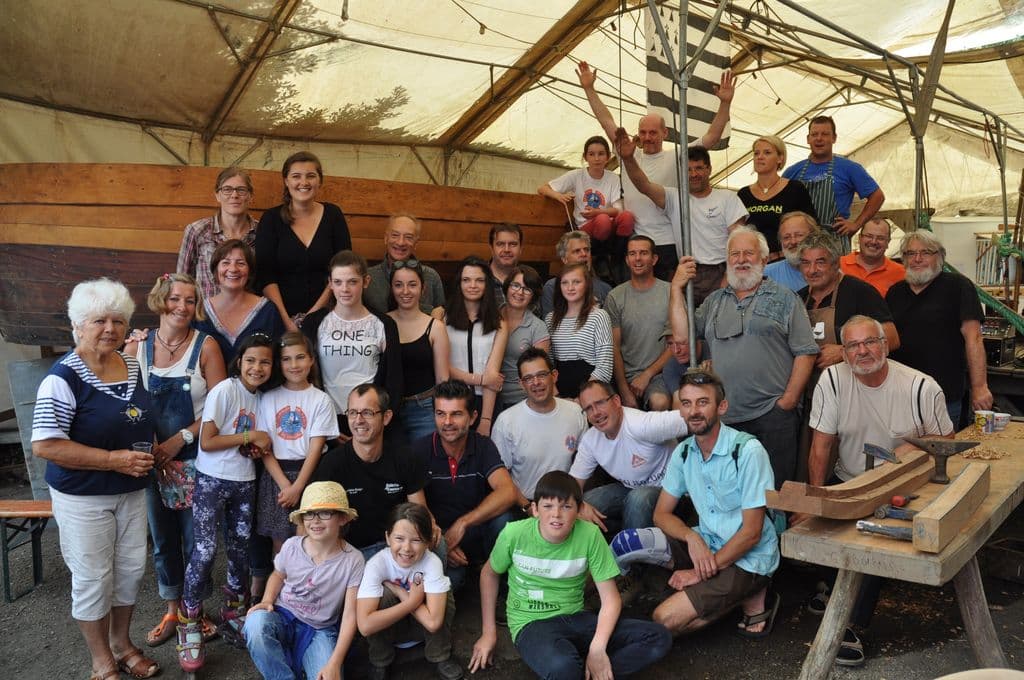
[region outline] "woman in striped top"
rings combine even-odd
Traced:
[[[573,264],[565,267],[559,277],[559,284],[555,289],[553,310],[545,319],[550,334],[551,354],[558,370],[557,387],[560,396],[573,399],[578,398],[579,386],[588,379],[607,381],[611,380],[613,373],[612,337],[610,319],[605,311],[596,306],[593,294],[592,276],[587,264]]]

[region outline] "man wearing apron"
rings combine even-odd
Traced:
[[[836,238],[825,231],[818,230],[809,234],[799,246],[800,269],[808,284],[797,293],[804,303],[812,329],[812,334],[820,350],[804,395],[805,415],[810,413],[810,400],[822,371],[829,366],[843,362],[840,334],[843,324],[854,315],[862,315],[875,319],[881,323],[889,346],[899,347],[899,339],[888,307],[873,286],[851,276],[844,276],[839,266],[840,246]],[[804,427],[797,465],[797,479],[806,479],[806,467],[810,441],[806,427]]]
[[[809,158],[798,162],[786,169],[782,176],[788,179],[796,179],[806,186],[823,229],[830,229],[841,241],[843,255],[851,251],[851,238],[881,207],[885,199],[884,194],[876,182],[861,165],[844,157],[832,154],[837,137],[834,120],[828,116],[818,116],[811,120],[807,139],[810,150]],[[868,200],[857,219],[850,220],[851,205],[854,193]]]

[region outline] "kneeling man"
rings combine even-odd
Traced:
[[[764,447],[754,437],[723,424],[720,419],[729,409],[721,379],[709,372],[685,373],[679,392],[680,412],[692,434],[673,451],[654,513],[655,529],[623,530],[612,540],[612,548],[621,569],[633,562],[653,563],[673,570],[668,584],[677,591],[656,608],[652,618],[676,635],[700,629],[742,604],[744,615],[738,632],[745,637],[760,637],[769,634],[779,602],[778,594],[766,603],[767,586],[780,561],[777,533],[766,512],[766,491],[775,488],[771,465]],[[698,526],[690,529],[674,512],[683,495],[688,493],[700,518]]]

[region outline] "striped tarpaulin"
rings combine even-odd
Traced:
[[[714,92],[722,72],[730,67],[730,47],[727,33],[720,25],[715,31],[689,81],[687,92],[688,116],[687,124],[688,142],[695,142],[706,132],[718,108],[719,101]],[[664,55],[664,51],[649,10],[644,12],[647,49],[647,85],[648,111],[663,116],[669,129],[668,141],[678,143],[679,134],[675,120],[678,109],[678,88]],[[670,41],[673,57],[679,61],[679,5],[662,4],[658,8],[664,28]],[[690,11],[687,15],[687,43],[688,59],[692,57],[709,26],[709,20]],[[727,126],[720,142],[715,148],[727,148],[731,129]]]

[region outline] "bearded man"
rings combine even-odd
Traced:
[[[780,216],[778,235],[782,247],[784,258],[766,265],[765,276],[796,292],[808,285],[800,269],[800,257],[799,248],[804,239],[810,234],[819,230],[817,223],[811,215],[801,211],[790,211]]]
[[[992,409],[993,398],[987,384],[986,356],[981,333],[981,325],[984,315],[973,284],[965,277],[957,273],[942,271],[946,252],[941,242],[929,231],[919,230],[906,234],[901,243],[902,260],[906,269],[905,280],[890,287],[885,298],[898,329],[901,346],[891,354],[893,358],[934,378],[941,387],[947,401],[947,411],[954,425],[960,430],[963,399],[969,383],[971,403],[973,410]]]
[[[695,312],[693,321],[696,336],[706,342],[715,370],[734,396],[722,421],[732,427],[753,434],[769,452],[776,488],[795,477],[800,424],[798,407],[819,350],[803,305],[792,291],[763,276],[769,250],[765,237],[750,227],[738,227],[730,235],[727,245],[727,286],[711,293]],[[685,301],[685,288],[696,272],[693,257],[683,257],[671,282],[670,319],[675,337],[688,337],[689,321]]]

